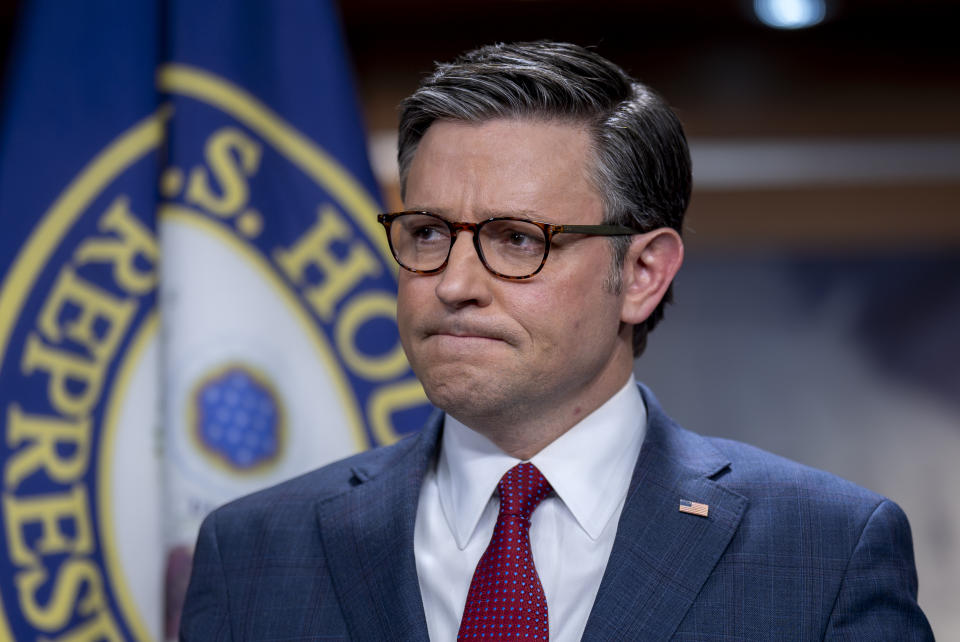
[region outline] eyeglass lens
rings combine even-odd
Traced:
[[[478,233],[478,241],[482,254],[481,258],[490,269],[506,276],[522,277],[534,273],[540,266],[546,250],[546,240],[543,230],[533,223],[515,220],[495,219],[481,223]],[[451,229],[445,221],[433,216],[415,213],[398,216],[390,226],[391,242],[397,259],[402,265],[416,270],[429,271],[439,268],[447,258],[452,244]]]

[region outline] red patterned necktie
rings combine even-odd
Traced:
[[[530,516],[539,503],[547,496],[551,489],[549,483],[535,466],[527,462],[519,464],[507,472],[499,483],[500,510],[491,541],[477,565],[469,590],[457,640],[472,641],[549,640],[546,599],[532,559],[529,536]]]

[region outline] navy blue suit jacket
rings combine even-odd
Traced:
[[[909,524],[902,510],[889,500],[829,474],[814,470],[737,442],[702,437],[682,429],[665,415],[650,392],[642,388],[648,411],[648,429],[621,516],[612,553],[582,639],[587,640],[684,640],[702,642],[714,640],[932,640],[932,632],[916,601],[917,585]],[[226,505],[210,515],[201,527],[181,627],[181,639],[192,641],[239,640],[427,640],[427,629],[418,586],[413,545],[415,517],[423,475],[437,454],[441,422],[439,416],[418,435],[387,448],[366,452]],[[708,518],[678,512],[681,498],[710,505]]]

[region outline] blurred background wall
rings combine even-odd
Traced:
[[[940,640],[960,640],[960,513],[955,496],[960,490],[960,164],[960,52],[954,32],[960,21],[960,3],[943,0],[838,0],[819,3],[716,0],[550,2],[538,1],[343,0],[341,12],[370,137],[373,161],[390,208],[399,206],[394,164],[396,106],[437,60],[447,60],[466,49],[496,41],[552,38],[590,45],[663,94],[684,121],[694,156],[695,190],[684,233],[689,256],[677,284],[677,298],[636,369],[676,419],[697,432],[740,439],[851,479],[899,501],[911,518],[920,577],[920,599]],[[0,50],[6,55],[18,3],[0,2]],[[810,17],[816,25],[785,30],[765,25],[760,15],[773,22]]]

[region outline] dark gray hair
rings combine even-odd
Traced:
[[[405,194],[407,177],[419,142],[434,120],[480,122],[497,118],[564,120],[584,124],[591,133],[594,153],[593,182],[604,202],[606,223],[624,225],[645,231],[667,226],[681,232],[684,213],[689,202],[691,187],[691,163],[685,136],[678,118],[657,94],[625,73],[620,67],[593,52],[573,44],[541,41],[487,46],[466,53],[451,63],[438,63],[435,72],[423,81],[418,89],[401,103],[398,148],[401,194]],[[645,348],[647,335],[662,318],[664,305],[672,300],[672,284],[661,302],[646,321],[634,327],[634,354],[639,356]],[[629,237],[612,237],[614,260],[607,288],[619,293],[621,268],[630,241]]]

